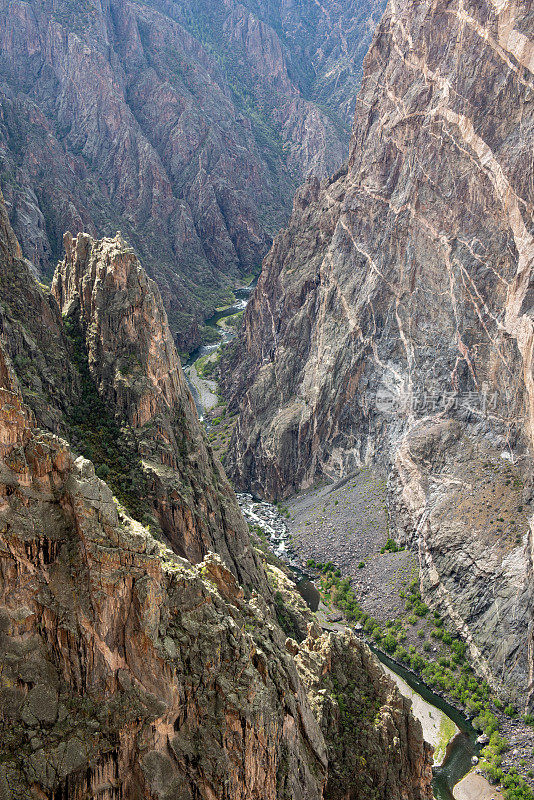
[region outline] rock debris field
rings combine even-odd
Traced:
[[[352,586],[363,608],[369,613],[381,620],[392,618],[403,612],[403,604],[399,594],[403,581],[409,581],[417,567],[415,557],[408,551],[380,553],[390,536],[386,498],[386,479],[379,472],[364,468],[357,473],[334,483],[324,484],[292,499],[287,506],[288,516],[287,523],[292,548],[303,567],[309,559],[324,563],[330,561],[340,568],[342,576],[352,578]]]

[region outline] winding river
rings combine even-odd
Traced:
[[[256,282],[255,280],[250,286],[240,287],[234,290],[235,302],[223,310],[218,311],[204,323],[219,336],[219,341],[199,347],[192,352],[184,366],[184,370],[187,382],[195,403],[201,421],[205,420],[206,411],[197,387],[191,380],[189,374],[189,368],[206,355],[213,353],[232,340],[236,335],[233,329],[220,327],[218,323],[222,320],[235,314],[245,309]]]
[[[380,661],[399,676],[428,703],[446,714],[458,726],[460,733],[449,746],[447,755],[441,767],[434,768],[433,792],[436,800],[454,800],[453,788],[471,769],[473,756],[477,755],[480,749],[476,742],[477,733],[466,718],[408,670],[371,645],[373,651]],[[289,532],[276,507],[264,502],[257,503],[251,495],[241,494],[238,498],[241,509],[250,522],[263,529],[274,553],[292,569],[299,591],[313,611],[317,610],[319,596],[316,588],[307,575],[303,573],[291,550]],[[254,285],[234,290],[236,301],[226,309],[219,311],[205,323],[218,332],[220,338],[218,342],[200,347],[192,353],[186,364],[186,368],[193,365],[202,357],[217,350],[235,337],[234,330],[218,326],[219,321],[245,309]],[[199,391],[189,378],[186,370],[186,379],[196,404],[200,418],[204,420],[206,411],[202,404]]]
[[[476,742],[478,734],[466,718],[456,709],[435,693],[410,671],[404,668],[381,651],[370,645],[371,648],[380,661],[398,675],[427,702],[444,713],[453,720],[460,730],[460,734],[452,742],[442,766],[434,768],[433,791],[436,800],[454,800],[452,789],[472,768],[472,758],[479,755],[480,747]]]

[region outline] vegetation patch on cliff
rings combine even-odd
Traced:
[[[134,436],[126,425],[119,425],[110,412],[108,407],[100,397],[90,374],[83,334],[77,320],[70,317],[64,317],[64,329],[72,345],[72,360],[79,373],[81,385],[81,402],[67,415],[70,437],[73,447],[95,464],[97,475],[108,483],[117,498],[134,518],[140,521],[149,514],[149,505],[146,500],[147,486]]]

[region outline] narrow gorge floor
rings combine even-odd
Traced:
[[[324,578],[324,566],[331,562],[343,577],[351,579],[351,586],[359,606],[365,614],[396,635],[401,634],[403,648],[411,653],[417,653],[428,662],[438,663],[451,656],[447,646],[435,633],[444,622],[430,612],[417,616],[412,607],[413,595],[419,584],[419,566],[416,554],[397,545],[389,521],[386,477],[380,471],[364,468],[352,475],[336,482],[325,482],[292,498],[278,509],[287,529],[287,541],[295,562],[314,577],[319,586]],[[502,731],[511,745],[505,757],[509,767],[517,766],[528,781],[528,764],[532,763],[534,732],[520,717],[510,718],[500,714]],[[502,800],[503,795],[482,776],[476,773],[476,766],[454,790],[453,796],[465,800]],[[339,627],[347,622],[332,604],[328,609],[322,605],[319,613],[325,626]],[[362,631],[362,623],[356,623],[356,629]]]
[[[334,564],[341,577],[350,579],[352,592],[361,610],[395,637],[408,655],[418,654],[424,662],[437,664],[450,656],[449,648],[435,636],[436,626],[444,622],[429,612],[421,617],[414,613],[412,602],[422,602],[421,598],[415,599],[414,592],[419,592],[419,566],[417,554],[401,547],[396,532],[391,529],[387,503],[387,479],[384,473],[377,469],[363,468],[338,481],[326,479],[318,485],[293,497],[277,508],[268,503],[256,503],[251,495],[238,495],[241,507],[252,530],[257,530],[259,521],[264,526],[263,533],[278,558],[312,576],[319,586],[325,573],[312,565]],[[454,764],[446,768],[456,774],[453,780],[440,778],[436,797],[457,800],[502,799],[501,793],[473,769],[459,785],[455,783],[471,766],[469,755],[461,773]],[[527,779],[525,764],[531,763],[534,745],[534,731],[519,718],[512,719],[501,717],[501,729],[511,746],[505,757],[508,768],[516,766]],[[198,409],[208,429],[208,437],[219,456],[223,457],[229,443],[235,419],[229,415],[224,401],[220,400],[215,407]],[[321,605],[317,616],[323,627],[339,628],[349,623],[334,605]],[[195,386],[199,400],[204,388],[216,393],[216,385],[198,369],[197,373],[199,386]],[[209,347],[210,358],[217,362],[219,347]],[[460,744],[452,759],[466,760]],[[357,622],[354,627],[362,633],[362,624]]]
[[[249,494],[238,494],[239,502],[252,530],[267,542],[276,556],[296,570],[296,574],[316,574],[316,584],[320,586],[325,576],[320,567],[327,564],[327,573],[335,563],[336,572],[348,577],[355,572],[357,580],[351,582],[357,592],[360,606],[380,619],[399,620],[405,612],[400,592],[417,574],[417,565],[413,556],[405,550],[396,553],[384,552],[389,535],[385,477],[370,470],[361,470],[357,474],[336,483],[325,483],[292,499],[288,506],[275,506],[255,499]],[[412,701],[414,714],[422,723],[426,739],[435,749],[434,765],[438,767],[445,761],[434,788],[434,796],[440,800],[454,800],[452,787],[471,767],[471,759],[479,749],[475,742],[477,733],[464,727],[460,731],[450,714],[463,726],[462,716],[444,702],[412,674],[407,676],[405,669],[385,659],[389,663],[383,667],[394,679],[402,693]],[[360,623],[350,624],[322,590],[322,599],[317,610],[317,619],[324,629],[339,630],[346,626],[355,627],[361,637],[365,635]],[[304,580],[298,584],[304,598],[308,600],[310,584]],[[474,793],[469,800],[479,800]]]

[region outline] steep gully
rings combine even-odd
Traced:
[[[433,791],[436,800],[454,800],[453,787],[472,769],[472,760],[481,748],[476,744],[477,733],[468,720],[455,708],[434,692],[414,674],[368,642],[378,659],[399,676],[430,705],[444,713],[455,722],[461,732],[452,742],[442,765],[434,769]],[[250,494],[238,493],[237,498],[245,518],[252,524],[262,529],[275,555],[287,564],[295,576],[297,587],[312,610],[316,610],[318,602],[318,592],[292,549],[290,533],[277,507],[266,502],[257,503]],[[207,382],[203,380],[191,380],[191,369],[206,355],[215,353],[237,336],[234,330],[217,326],[219,322],[245,309],[254,285],[240,287],[234,291],[236,300],[231,306],[217,313],[206,323],[220,334],[219,342],[202,346],[193,352],[187,361],[184,371],[188,385],[194,399],[201,421],[209,426],[200,386]]]

